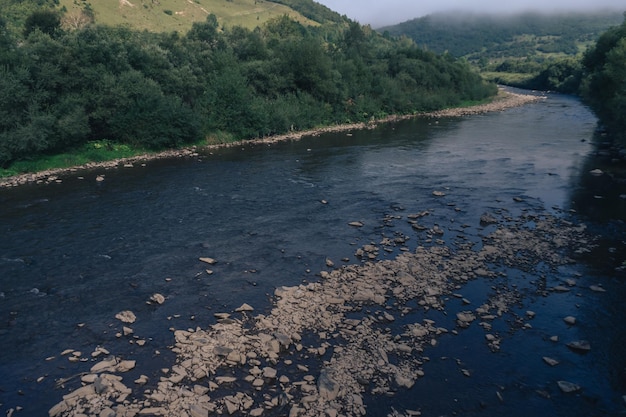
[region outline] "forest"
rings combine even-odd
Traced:
[[[582,64],[585,75],[581,81],[580,93],[600,117],[602,121],[626,143],[626,11],[623,23],[606,31],[598,40],[594,47],[587,51],[582,60]]]
[[[447,52],[468,61],[487,79],[503,84],[528,89],[549,90],[570,94],[580,95],[596,112],[604,124],[612,127],[616,133],[626,132],[626,54],[626,14],[614,12],[549,15],[529,14],[502,16],[477,15],[473,16],[443,15],[431,15],[379,30],[389,35],[410,37],[419,45],[436,52]]]
[[[241,27],[222,28],[213,14],[203,22],[196,22],[187,33],[174,32],[156,33],[90,23],[76,27],[64,26],[63,13],[58,7],[46,7],[46,0],[38,0],[41,4],[29,11],[27,16],[3,16],[0,20],[0,167],[6,168],[17,161],[89,146],[123,146],[154,150],[188,144],[211,143],[261,137],[326,125],[365,121],[391,114],[404,114],[450,107],[465,102],[480,101],[495,94],[496,86],[486,82],[464,61],[426,51],[408,39],[385,37],[368,27],[348,20],[306,27],[284,15],[252,30]]]

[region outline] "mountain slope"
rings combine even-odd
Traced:
[[[110,25],[127,25],[135,29],[157,32],[177,31],[185,32],[191,27],[192,23],[205,21],[209,13],[217,16],[220,25],[231,27],[237,25],[249,28],[260,26],[268,20],[285,15],[305,25],[316,25],[320,23],[310,19],[289,7],[278,3],[262,0],[131,0],[93,0],[89,2],[77,2],[73,0],[61,0],[60,5],[65,8],[70,15],[86,10],[93,13],[96,23]]]
[[[533,13],[528,13],[505,16],[477,14],[473,15],[449,13],[445,14],[435,14],[412,20],[393,26],[379,29],[395,36],[404,35],[412,39],[418,44],[438,53],[448,52],[454,56],[475,60],[483,59],[494,60],[515,57],[562,55],[575,55],[592,45],[599,35],[610,27],[622,23],[622,14],[618,10],[585,14],[581,13],[572,13],[548,15]]]

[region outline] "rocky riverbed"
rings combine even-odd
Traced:
[[[553,268],[574,262],[573,257],[591,250],[595,244],[584,226],[543,211],[523,209],[520,216],[512,216],[506,211],[486,212],[478,219],[485,231],[481,242],[472,242],[462,234],[463,225],[423,227],[428,211],[390,215],[381,220],[385,224],[406,221],[423,236],[416,250],[408,250],[407,236],[397,232],[356,248],[355,255],[360,263],[348,264],[343,260],[327,259],[315,282],[305,282],[297,286],[276,288],[268,306],[251,306],[243,302],[237,310],[216,313],[213,325],[182,329],[172,328],[172,351],[176,356],[175,362],[162,370],[158,380],[142,372],[142,357],[122,357],[100,346],[94,346],[90,356],[80,354],[69,347],[63,354],[71,361],[84,361],[84,372],[79,375],[81,383],[59,381],[71,389],[49,412],[49,416],[181,416],[238,415],[261,416],[360,416],[369,414],[365,399],[411,389],[418,379],[433,377],[423,367],[429,360],[426,351],[437,344],[441,335],[457,335],[469,328],[479,328],[484,334],[485,347],[495,352],[500,349],[501,335],[492,324],[511,314],[511,308],[519,303],[521,295],[515,285],[502,284],[508,269],[518,269],[532,275],[537,296],[549,297],[577,286],[577,276],[572,276],[563,282],[549,283],[539,271],[539,266]],[[466,285],[479,278],[492,283],[494,291],[485,300],[469,300],[462,294]],[[465,309],[453,313],[455,320],[445,325],[423,317],[431,309],[447,314],[447,299],[461,299]],[[141,319],[129,311],[120,311],[118,336],[138,343],[131,326]],[[593,342],[553,338],[552,342],[573,350],[592,349]],[[535,317],[535,312],[529,311],[512,321],[511,327],[526,328]],[[398,407],[387,410],[389,416],[421,416],[419,408],[402,409]],[[574,382],[560,380],[553,383],[563,392],[581,391],[582,387]],[[167,295],[156,294],[148,301],[156,306],[167,302]],[[536,351],[537,357],[549,366],[559,364],[557,360]],[[443,241],[451,227],[458,233],[453,242]],[[381,260],[381,252],[400,251],[393,259]],[[605,289],[595,285],[578,291],[600,293]],[[470,379],[473,372],[459,363],[461,373]],[[204,265],[219,263],[219,259],[201,258]],[[576,317],[566,317],[565,322],[575,326]],[[352,222],[345,227],[359,227],[358,222]],[[129,378],[130,370],[141,376]]]
[[[210,152],[215,149],[229,147],[238,147],[254,145],[269,145],[280,142],[298,140],[306,136],[315,136],[327,133],[373,128],[380,124],[393,122],[418,117],[438,118],[447,117],[458,117],[505,110],[512,107],[521,106],[543,98],[536,95],[512,93],[501,89],[492,102],[474,106],[454,108],[433,112],[399,116],[390,116],[386,118],[364,123],[337,125],[305,131],[292,132],[287,134],[228,143],[163,151],[158,153],[144,154],[133,157],[102,162],[95,162],[69,168],[52,169],[33,173],[28,173],[0,179],[0,187],[13,187],[29,183],[53,184],[61,182],[66,175],[79,175],[86,170],[129,168],[145,165],[149,160],[182,157],[196,157],[201,152]],[[100,181],[104,179],[103,175],[98,175],[95,180]]]

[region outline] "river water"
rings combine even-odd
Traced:
[[[91,363],[69,361],[61,352],[69,348],[81,351],[85,360],[97,345],[142,362],[142,374],[172,365],[174,359],[167,347],[174,343],[170,328],[205,327],[215,321],[214,312],[231,311],[246,301],[259,312],[271,309],[271,295],[276,287],[314,281],[328,258],[337,264],[361,262],[354,255],[356,246],[379,241],[384,234],[401,233],[411,237],[407,246],[412,250],[426,241],[404,221],[384,222],[384,217],[428,210],[427,226],[461,227],[468,238],[478,244],[484,231],[479,222],[482,213],[495,211],[516,216],[524,210],[544,210],[585,224],[601,238],[594,252],[548,276],[554,283],[575,276],[579,283],[571,292],[541,298],[523,287],[534,276],[521,273],[508,277],[523,293],[515,313],[537,312],[531,328],[505,331],[500,352],[490,352],[477,325],[440,341],[427,351],[426,375],[410,390],[399,391],[396,396],[366,400],[371,415],[383,415],[393,408],[420,409],[424,415],[526,416],[530,415],[597,416],[625,413],[626,375],[625,277],[617,268],[626,258],[624,184],[607,187],[608,177],[591,177],[588,171],[612,165],[596,153],[596,117],[575,98],[551,94],[543,101],[502,112],[458,118],[418,119],[381,126],[377,129],[329,134],[274,145],[223,149],[193,158],[153,161],[140,167],[71,173],[57,183],[0,190],[0,413],[22,406],[21,415],[43,415],[70,390],[80,386],[76,378],[59,388],[56,381],[87,371]],[[148,341],[143,348],[115,335],[122,329],[114,314],[130,308],[139,317],[133,328],[137,337]],[[547,339],[556,334],[563,340],[588,338],[594,347],[587,355],[578,355]],[[477,279],[462,289],[464,297],[481,299],[493,284]],[[562,394],[555,383],[567,379],[584,387],[579,393]],[[145,303],[155,292],[167,296],[165,304],[157,306]],[[546,366],[541,356],[558,357],[562,363],[555,367]],[[579,319],[577,326],[565,326],[561,318],[572,314]],[[451,313],[464,307],[452,297],[446,304]],[[606,294],[586,290],[590,284],[603,284]],[[209,267],[197,258],[214,257],[219,263]],[[400,253],[396,250],[381,254],[379,259],[391,259]],[[459,363],[473,372],[470,378],[459,372]],[[363,222],[361,229],[348,226],[351,221]],[[445,192],[445,198],[433,196],[433,191]]]

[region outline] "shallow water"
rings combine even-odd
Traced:
[[[598,294],[584,290],[543,297],[535,295],[534,275],[509,270],[507,285],[514,281],[522,296],[516,314],[531,310],[538,312],[531,330],[512,329],[506,318],[501,324],[505,336],[501,352],[492,353],[483,342],[484,332],[472,327],[455,336],[446,336],[427,353],[432,360],[424,367],[427,376],[410,389],[388,398],[373,398],[367,404],[373,416],[398,408],[421,409],[425,415],[567,415],[607,415],[625,411],[621,396],[626,394],[626,368],[624,316],[624,276],[613,269],[624,260],[624,224],[614,220],[624,214],[621,190],[599,188],[606,183],[589,178],[588,171],[599,163],[593,156],[595,116],[575,98],[551,94],[545,101],[497,113],[453,119],[417,119],[363,131],[324,135],[295,142],[222,150],[196,158],[148,162],[147,166],[67,175],[60,184],[30,185],[0,192],[0,375],[0,412],[22,405],[24,415],[42,415],[78,382],[70,381],[64,389],[55,388],[55,380],[87,371],[89,364],[73,363],[58,355],[67,348],[82,350],[86,357],[97,344],[138,360],[155,370],[172,364],[167,347],[174,342],[169,328],[203,327],[214,322],[213,313],[232,310],[247,301],[259,312],[270,308],[273,288],[314,280],[328,257],[339,265],[344,257],[355,264],[354,248],[397,232],[412,236],[407,245],[413,249],[425,240],[405,220],[383,223],[384,216],[430,210],[424,224],[444,226],[448,242],[463,228],[464,237],[478,244],[486,231],[478,224],[481,213],[494,210],[515,216],[526,210],[549,210],[558,215],[577,216],[567,211],[575,208],[595,232],[608,236],[595,253],[558,271],[541,271],[551,283],[580,274],[581,286],[601,282],[610,292]],[[135,335],[149,340],[144,348],[114,336],[122,327],[113,315],[126,308],[136,312]],[[586,356],[574,354],[546,339],[555,334],[563,339],[591,339],[595,348]],[[483,300],[497,283],[478,280],[461,290],[471,300]],[[581,394],[562,395],[554,385],[560,379],[573,380],[585,387]],[[549,368],[541,361],[541,356],[560,356],[563,366]],[[145,304],[151,294],[162,293],[168,300],[158,307]],[[568,329],[560,320],[567,315],[577,315],[581,324]],[[470,379],[461,374],[455,358],[473,371]],[[453,297],[446,303],[451,312],[464,307]],[[212,267],[197,260],[206,255],[219,261]],[[350,221],[363,221],[363,228],[348,227]],[[397,252],[384,253],[380,258],[393,258]],[[106,174],[103,182],[94,181],[97,174]],[[434,190],[446,192],[444,197],[434,197]],[[549,392],[549,399],[537,394],[537,390]],[[442,323],[441,313],[430,312]]]

